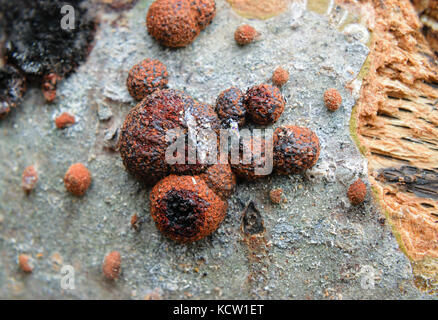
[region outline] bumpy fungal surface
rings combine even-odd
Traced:
[[[273,140],[274,167],[278,173],[287,175],[292,174],[301,173],[315,165],[320,155],[320,143],[316,134],[309,128],[293,126],[289,125],[280,127],[275,130]]]
[[[198,23],[199,27],[203,30],[211,23],[215,16],[216,12],[216,5],[214,0],[190,0],[192,11],[194,11],[194,14]]]
[[[214,192],[220,196],[224,199],[229,198],[234,192],[236,188],[236,177],[234,173],[233,173],[229,164],[216,164],[211,166],[207,169],[205,173],[201,174],[200,176]]]
[[[353,205],[357,205],[362,203],[365,199],[367,191],[367,189],[365,184],[360,178],[357,180],[352,184],[350,186],[348,190],[347,195],[350,201]]]
[[[166,149],[175,143],[176,136],[171,140],[170,130],[176,133],[181,140],[186,140],[185,146],[186,152],[189,145],[188,141],[191,134],[195,134],[196,130],[207,129],[217,131],[220,127],[220,122],[212,106],[206,105],[198,102],[183,92],[169,89],[167,90],[159,90],[148,96],[129,112],[122,127],[119,146],[124,165],[128,171],[140,180],[147,184],[153,184],[171,172],[182,174],[196,174],[205,170],[206,166],[201,164],[198,158],[192,165],[189,161],[187,151],[183,156],[179,152],[171,153],[176,157],[186,158],[183,164],[174,163],[170,165],[166,159]],[[210,143],[199,139],[194,146],[199,149],[206,147]]]
[[[71,165],[65,175],[64,179],[64,183],[67,190],[73,194],[77,196],[81,196],[85,194],[91,183],[91,175],[88,169],[81,163],[78,163]]]
[[[235,30],[234,36],[236,43],[243,46],[248,44],[256,40],[260,35],[260,33],[253,27],[249,25],[245,24],[240,26]]]
[[[239,126],[243,126],[245,124],[246,116],[246,109],[244,101],[244,95],[241,90],[235,87],[232,87],[228,89],[221,92],[216,101],[216,111],[219,117],[223,123],[228,124],[232,121],[236,121]]]
[[[264,138],[256,136],[252,136],[248,143],[241,139],[239,146],[239,160],[236,164],[230,156],[230,161],[232,170],[239,178],[247,180],[254,180],[265,177],[267,175],[257,173],[255,168],[262,168],[266,167],[266,159],[270,156],[267,150],[267,142]],[[243,155],[247,154],[248,159]],[[247,148],[248,150],[244,149]]]
[[[152,190],[150,195],[151,213],[153,219],[158,229],[166,236],[178,242],[184,243],[197,241],[209,235],[217,229],[226,216],[227,202],[221,199],[214,191],[210,189],[205,181],[198,176],[183,176],[171,175],[158,182]]]
[[[210,24],[215,15],[215,4],[214,0],[155,0],[149,8],[147,15],[146,23],[149,34],[163,45],[176,48],[186,46],[191,43],[208,24]]]
[[[341,106],[342,102],[342,98],[338,90],[334,89],[329,89],[325,91],[324,96],[324,101],[326,106],[329,111],[335,111]]]
[[[166,66],[158,60],[146,59],[133,66],[128,75],[127,80],[127,87],[130,94],[134,99],[139,100],[143,99],[146,96],[158,89],[163,89],[167,86],[168,80],[168,74]]]
[[[0,119],[7,115],[10,112],[11,108],[16,107],[22,100],[22,98],[26,90],[26,83],[25,79],[18,70],[11,66],[6,66],[5,68],[0,70]]]
[[[279,87],[281,87],[287,83],[289,79],[289,72],[283,68],[282,67],[278,67],[274,72],[272,78],[272,80],[273,84]]]
[[[73,71],[87,56],[89,52],[90,44],[94,37],[95,25],[94,19],[89,13],[82,0],[74,0],[67,2],[74,7],[75,22],[74,29],[61,28],[60,24],[65,14],[61,14],[61,7],[67,3],[56,0],[22,0],[19,5],[13,1],[4,1],[0,3],[5,21],[5,30],[7,38],[5,44],[7,61],[19,67],[26,74],[41,77],[53,73],[64,77]]]
[[[276,87],[266,84],[261,84],[248,89],[245,98],[245,100],[247,111],[253,122],[264,125],[271,124],[277,121],[283,112],[285,107],[285,101],[279,89]]]

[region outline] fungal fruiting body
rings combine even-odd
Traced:
[[[27,167],[26,167],[22,175],[22,189],[28,194],[34,189],[37,183],[38,179],[38,175],[36,170],[34,166],[32,165]]]
[[[119,252],[118,251],[114,251],[110,253],[104,258],[103,266],[102,264],[102,269],[104,276],[108,279],[113,280],[117,279],[120,275],[121,271],[121,256]]]
[[[33,268],[30,262],[30,256],[26,254],[20,254],[18,257],[18,264],[21,270],[26,273],[31,273],[33,270]]]
[[[220,196],[224,199],[228,198],[234,193],[236,186],[236,178],[234,173],[233,173],[229,164],[216,164],[211,166],[207,169],[205,173],[201,174],[200,176],[214,192]]]
[[[150,5],[147,15],[146,23],[149,34],[163,45],[170,47],[184,47],[191,43],[207,25],[211,23],[215,15],[216,9],[214,0],[156,0]]]
[[[242,45],[242,46],[250,43],[256,40],[260,37],[260,33],[253,27],[249,25],[245,24],[240,26],[235,30],[234,37],[237,44]]]
[[[246,108],[244,102],[244,95],[241,90],[235,87],[232,87],[228,89],[221,92],[216,101],[216,111],[220,119],[225,123],[229,124],[230,121],[235,121],[239,126],[243,126],[245,123],[246,112]]]
[[[241,140],[239,144],[239,158],[236,164],[232,158],[231,161],[231,166],[234,173],[240,178],[247,180],[253,180],[264,177],[270,173],[263,174],[263,171],[259,172],[255,169],[260,168],[266,168],[267,160],[270,158],[268,141],[261,137],[257,136],[253,136],[247,141]],[[244,156],[245,154],[247,158]]]
[[[77,163],[70,166],[65,175],[64,179],[64,183],[67,190],[73,194],[77,196],[81,196],[85,194],[91,183],[91,175],[88,169],[81,163]]]
[[[179,152],[171,153],[177,158],[182,157],[182,163],[169,164],[166,154],[167,149],[173,145],[177,145],[176,138],[184,142],[191,133],[195,134],[197,129],[208,128],[217,132],[220,127],[220,122],[212,106],[200,103],[181,91],[168,89],[157,91],[148,96],[129,112],[122,127],[121,132],[119,147],[123,162],[127,170],[140,180],[147,184],[153,184],[170,173],[187,174],[198,174],[205,170],[206,166],[200,163],[199,159],[192,164],[188,161],[186,149]],[[197,148],[207,148],[201,139],[193,146]],[[188,144],[183,144],[187,148]]]
[[[335,111],[341,106],[342,102],[342,98],[338,90],[334,89],[329,89],[325,91],[324,96],[324,101],[326,106],[329,111]]]
[[[367,191],[367,189],[365,184],[360,178],[357,180],[352,184],[350,186],[348,190],[347,195],[350,201],[353,205],[357,205],[362,203],[365,199]]]
[[[283,196],[283,190],[280,188],[275,189],[271,190],[269,194],[271,202],[275,204],[279,204],[282,202]]]
[[[168,74],[166,66],[158,60],[146,59],[133,66],[128,75],[127,80],[127,87],[130,94],[134,99],[138,100],[142,100],[146,96],[158,89],[164,89],[168,82]]]
[[[151,209],[151,215],[158,229],[166,236],[180,243],[184,243],[197,241],[209,235],[217,229],[225,217],[228,204],[217,195],[214,191],[210,189],[206,182],[198,176],[184,176],[170,175],[158,182],[153,188],[150,195]]]
[[[58,129],[63,129],[74,124],[75,124],[76,120],[74,116],[67,112],[64,112],[55,119],[55,124]]]
[[[273,84],[279,87],[281,87],[287,83],[289,79],[289,72],[281,67],[278,67],[274,72],[272,78],[272,80]]]
[[[25,79],[18,70],[11,66],[7,66],[0,70],[0,119],[7,115],[11,109],[21,103],[24,94],[26,90],[26,83]]]
[[[285,101],[279,89],[276,87],[266,84],[261,84],[248,89],[245,97],[245,101],[248,113],[254,123],[265,125],[275,123],[283,112],[285,107]]]
[[[274,133],[273,143],[274,167],[278,173],[287,175],[292,174],[301,173],[315,165],[319,157],[320,151],[320,143],[318,137],[311,129],[303,127],[291,126],[290,125],[277,128]]]

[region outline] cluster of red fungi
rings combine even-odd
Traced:
[[[262,84],[251,87],[245,93],[235,86],[220,92],[215,107],[198,101],[182,91],[167,88],[168,78],[167,68],[158,60],[146,59],[133,67],[130,71],[127,80],[128,90],[134,98],[141,101],[128,114],[122,127],[119,144],[119,148],[125,168],[134,176],[145,184],[154,186],[150,195],[151,214],[159,230],[169,238],[182,243],[197,241],[209,235],[218,228],[226,215],[227,200],[234,192],[236,185],[236,177],[247,180],[254,180],[264,177],[256,174],[256,168],[263,165],[268,155],[265,151],[266,139],[254,137],[250,140],[251,161],[244,163],[241,157],[238,163],[219,163],[210,166],[199,162],[170,165],[166,160],[166,152],[172,143],[165,134],[170,130],[179,130],[181,135],[189,136],[190,119],[198,126],[212,128],[220,138],[219,129],[229,127],[233,121],[240,128],[248,121],[262,125],[273,124],[279,119],[285,108],[285,100],[277,86],[285,85],[290,73],[279,67],[273,74],[273,83],[278,85]],[[316,164],[320,153],[320,144],[317,135],[309,128],[286,125],[276,128],[273,137],[273,166],[276,173],[285,175],[302,173]],[[277,190],[272,198],[282,197]],[[352,203],[357,204],[357,196]]]
[[[225,218],[228,205],[227,199],[234,193],[237,179],[254,180],[264,177],[256,174],[256,168],[264,165],[267,156],[272,156],[274,173],[286,175],[302,173],[316,164],[320,154],[320,144],[317,135],[309,128],[287,125],[279,127],[274,131],[272,145],[273,155],[268,155],[266,148],[268,141],[260,137],[252,137],[250,143],[251,158],[249,162],[239,159],[239,163],[222,163],[218,158],[218,164],[208,165],[200,162],[169,165],[166,160],[166,152],[171,143],[166,135],[169,130],[177,130],[187,138],[189,134],[189,128],[207,127],[215,131],[219,139],[220,128],[230,128],[233,124],[240,129],[248,120],[261,126],[275,123],[284,111],[286,103],[279,89],[289,81],[289,72],[279,66],[272,75],[272,84],[262,84],[251,87],[245,93],[235,86],[220,93],[214,106],[197,101],[184,92],[167,88],[169,74],[165,65],[158,60],[146,59],[134,66],[130,71],[126,82],[129,94],[140,102],[128,114],[122,127],[119,143],[119,148],[124,165],[129,172],[143,183],[153,186],[150,196],[150,211],[158,229],[166,236],[178,242],[185,243],[199,240],[213,233]],[[216,12],[215,0],[157,0],[149,7],[146,24],[149,34],[164,46],[176,48],[187,46],[212,22]],[[91,183],[91,174],[83,164],[77,163],[69,168],[64,179],[66,189],[76,196],[83,196]],[[103,274],[110,279],[116,279],[120,274],[121,255],[115,250],[106,256],[103,265]],[[246,45],[258,39],[261,34],[250,25],[242,25],[236,30],[234,37],[237,44]],[[366,185],[359,179],[350,186],[347,194],[352,204],[357,205],[364,201],[366,194]],[[328,89],[323,96],[328,111],[335,111],[342,105],[342,97],[336,89]],[[38,179],[36,169],[32,165],[23,172],[23,189],[28,193],[34,189]],[[65,113],[56,118],[56,126],[61,129],[75,123],[75,117]],[[20,255],[19,260],[20,267],[26,272],[32,272],[27,255]],[[278,204],[282,202],[282,189],[275,189],[269,194],[272,202]],[[131,221],[134,228],[138,230],[139,220],[135,214]],[[47,82],[55,88],[57,79]],[[52,89],[49,85],[46,91],[50,93]]]
[[[173,141],[166,136],[169,130],[176,130],[187,141],[190,131],[199,127],[213,129],[220,138],[219,128],[241,128],[248,120],[261,126],[275,123],[284,111],[286,103],[279,89],[289,81],[289,72],[279,66],[272,75],[272,85],[266,83],[254,86],[243,92],[238,87],[232,87],[220,93],[214,106],[200,102],[181,91],[167,88],[168,76],[167,67],[158,60],[146,59],[137,64],[130,70],[127,80],[127,88],[134,99],[141,101],[128,114],[121,130],[119,148],[124,165],[128,172],[147,185],[153,185],[150,197],[151,214],[159,230],[169,238],[182,243],[197,241],[209,235],[218,228],[226,215],[228,198],[233,194],[236,186],[236,177],[247,180],[255,180],[264,176],[256,174],[256,168],[263,166],[268,156],[272,156],[274,173],[287,175],[302,173],[316,164],[320,153],[320,145],[318,137],[311,129],[289,125],[279,127],[275,130],[272,143],[273,155],[268,155],[266,138],[252,137],[250,142],[251,161],[221,162],[218,158],[218,164],[209,165],[196,161],[192,164],[186,161],[182,164],[169,164],[166,160],[166,153]],[[182,47],[190,44],[215,16],[215,2],[211,0],[156,0],[150,7],[147,16],[147,28],[152,37],[167,47]],[[246,45],[261,35],[251,26],[243,25],[237,29],[234,36],[238,45]],[[337,90],[329,88],[323,97],[328,110],[335,111],[343,101]],[[356,190],[347,193],[354,204],[359,203]],[[278,190],[273,195],[280,203],[281,194]],[[182,159],[187,160],[187,145]]]

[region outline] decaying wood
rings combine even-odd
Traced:
[[[422,25],[412,3],[407,0],[392,0],[382,1],[374,0],[368,2],[375,9],[369,25],[373,35],[369,60],[369,71],[364,79],[358,104],[357,122],[360,144],[364,146],[369,163],[369,172],[371,181],[385,210],[400,236],[400,240],[410,258],[416,261],[426,258],[438,258],[438,213],[437,184],[432,180],[438,176],[438,69],[436,57],[421,31]],[[429,177],[431,180],[421,186],[422,178]],[[415,183],[409,179],[417,179]]]

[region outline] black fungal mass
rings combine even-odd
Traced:
[[[188,238],[192,237],[198,233],[201,227],[203,221],[200,217],[202,212],[208,206],[207,202],[200,198],[193,192],[186,190],[176,190],[167,191],[165,198],[160,200],[159,203],[161,206],[166,208],[166,215],[168,219],[168,223],[166,227],[166,232],[173,232],[177,235],[184,238]]]
[[[60,1],[56,0],[22,0],[18,1],[0,0],[0,12],[3,16],[3,26],[6,36],[5,46],[7,63],[14,65],[25,73],[39,78],[51,73],[64,77],[71,73],[87,56],[94,36],[95,22],[84,5],[87,1],[79,0]],[[65,29],[61,28],[61,22],[68,12],[61,14],[61,9],[65,4],[74,7],[74,29]],[[73,21],[65,18],[64,21],[72,22]]]

